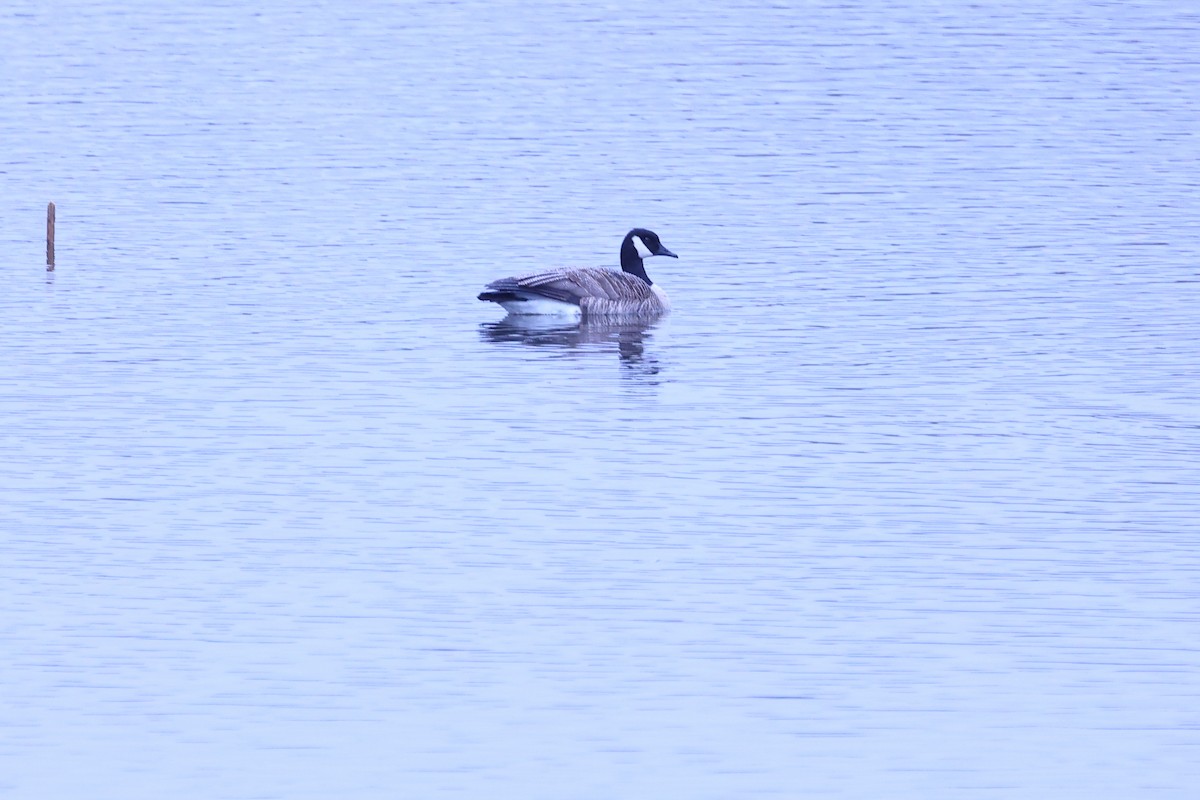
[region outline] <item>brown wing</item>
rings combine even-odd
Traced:
[[[636,276],[601,268],[564,268],[556,270],[497,280],[486,286],[491,292],[535,295],[586,307],[591,303],[614,303],[619,302],[637,304],[654,299],[650,285]]]

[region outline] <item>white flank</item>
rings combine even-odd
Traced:
[[[670,309],[670,302],[664,290],[657,284],[653,284],[651,287],[651,291],[656,295],[663,305],[663,310],[665,311]]]
[[[500,301],[499,304],[509,313],[513,315],[540,315],[579,318],[582,312],[579,305],[549,299],[538,298],[524,301]]]

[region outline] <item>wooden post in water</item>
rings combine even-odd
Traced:
[[[47,271],[53,271],[55,266],[55,226],[56,208],[54,202],[49,202],[47,209],[46,247]]]

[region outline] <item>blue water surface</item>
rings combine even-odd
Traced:
[[[706,798],[1193,798],[1200,781],[1200,217],[1200,12],[1187,2],[732,3],[300,2],[12,1],[0,11],[0,624],[0,795],[19,800],[505,798],[516,800]],[[652,227],[680,258],[647,263],[677,310],[656,323],[518,325],[473,297],[490,279],[558,265],[616,266],[620,238],[633,226]],[[57,203],[57,269],[43,268],[43,212]]]

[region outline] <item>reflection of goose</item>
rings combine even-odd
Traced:
[[[678,257],[661,244],[657,233],[636,227],[628,233],[622,243],[620,252],[622,272],[601,268],[564,268],[538,273],[500,279],[489,284],[477,299],[497,303],[513,315],[552,315],[574,317],[644,317],[661,315],[670,309],[665,293],[660,287],[653,285],[644,268],[643,259],[654,256]]]
[[[499,322],[483,324],[480,329],[483,338],[494,343],[517,343],[526,346],[600,352],[612,352],[606,345],[616,344],[622,366],[643,375],[655,375],[660,369],[657,360],[645,353],[645,346],[657,321],[652,319],[618,321],[604,318],[584,320],[573,324],[546,317],[511,315]]]

